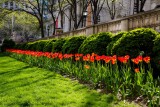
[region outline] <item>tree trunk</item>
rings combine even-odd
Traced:
[[[75,9],[73,9],[74,15],[74,29],[78,29],[77,22],[77,4],[75,0],[74,4],[73,8]]]
[[[56,21],[54,19],[53,22],[54,20],[53,24],[54,22],[53,27],[54,27],[53,30],[53,35],[55,35],[56,23]]]
[[[55,35],[55,32],[56,22],[55,18],[53,14],[51,14],[53,23],[53,34],[51,35]]]
[[[137,2],[136,7],[137,5],[137,9],[136,10],[138,14],[139,12],[139,0],[135,1]]]
[[[63,16],[64,18],[62,11],[60,12],[61,16],[61,20],[60,18],[61,23],[61,27],[63,30]]]
[[[44,28],[43,30],[44,26],[43,28],[43,21],[40,25],[41,33],[41,38],[44,38]]]
[[[70,8],[70,12],[69,25],[69,31],[73,30],[72,29],[72,16],[71,18],[72,12],[72,8]]]
[[[140,12],[143,12],[144,11],[143,8],[146,1],[147,0],[141,0],[141,3]]]
[[[41,19],[38,19],[39,23],[39,26],[41,30],[41,38],[44,38],[44,31],[43,20],[43,16],[41,16]]]
[[[94,7],[94,11],[93,16],[94,24],[97,24],[98,23],[98,19],[97,10],[97,6],[95,5]]]

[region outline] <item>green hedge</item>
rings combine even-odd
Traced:
[[[160,35],[159,35],[155,38],[154,42],[153,53],[152,57],[153,59],[153,63],[152,63],[154,67],[156,70],[156,72],[155,73],[160,75]],[[159,71],[159,72],[158,73],[158,71]]]
[[[36,50],[37,51],[43,51],[44,48],[48,41],[49,40],[39,40],[41,41],[37,41]]]
[[[128,33],[126,32],[119,32],[119,33],[113,36],[112,37],[111,39],[113,40],[107,45],[106,52],[107,55],[112,55],[111,52],[112,48],[114,44],[115,42],[116,44],[116,41],[124,35]]]
[[[115,54],[119,56],[127,55],[127,54],[131,56],[131,57],[135,57],[139,55],[140,53],[144,53],[144,55],[149,55],[149,57],[152,53],[153,43],[153,41],[158,34],[157,32],[152,29],[148,28],[139,28],[134,30],[133,30],[125,34],[117,41],[116,42],[113,46],[112,50],[111,51],[112,54]]]
[[[16,44],[14,47],[14,49],[19,49],[24,50],[24,48],[27,44],[28,43],[24,43],[22,44]]]
[[[62,47],[62,52],[65,53],[70,53],[75,54],[73,53],[78,53],[78,50],[81,45],[86,38],[85,36],[74,36],[76,37],[72,37],[66,40],[66,41]]]
[[[29,42],[31,43],[27,43],[24,48],[26,50],[36,51],[36,47],[38,43],[39,42]]]
[[[94,53],[93,52],[100,55],[105,54],[106,54],[106,49],[107,45],[111,42],[111,38],[113,35],[112,33],[108,32],[101,32],[103,33],[95,34],[94,34],[89,37],[83,42],[78,51],[80,53],[86,54],[90,53]]]
[[[52,48],[53,44],[56,40],[57,39],[51,39],[53,40],[48,40],[44,46],[43,51],[44,52],[52,52]]]
[[[61,38],[57,40],[53,43],[52,47],[52,51],[53,53],[56,52],[62,52],[62,47],[65,42],[67,39],[65,38]]]
[[[11,39],[4,39],[3,43],[1,47],[1,51],[3,52],[7,49],[12,48],[14,48],[15,44],[15,42]]]

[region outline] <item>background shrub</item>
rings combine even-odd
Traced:
[[[52,52],[52,48],[53,44],[56,40],[57,39],[50,39],[52,40],[48,40],[45,44],[43,50],[43,52]]]
[[[53,53],[56,52],[62,52],[62,47],[65,42],[67,39],[65,38],[61,38],[57,40],[53,43],[52,47],[52,51]]]
[[[36,42],[31,42],[27,43],[25,47],[23,48],[26,50],[36,51],[36,45],[38,44],[37,40]]]
[[[43,51],[44,48],[48,41],[49,40],[39,40],[41,41],[36,41],[38,42],[36,46],[36,51]]]
[[[140,28],[133,30],[123,35],[119,40],[115,42],[111,51],[112,54],[115,54],[119,56],[122,56],[127,54],[131,56],[131,57],[135,57],[139,55],[142,52],[144,52],[145,55],[149,55],[150,56],[152,52],[153,45],[153,41],[158,33],[152,29],[146,28]]]
[[[72,37],[66,40],[66,41],[62,47],[62,52],[65,53],[70,53],[75,54],[73,53],[78,53],[78,50],[80,46],[86,38],[85,36],[74,36],[76,37]]]
[[[154,41],[153,52],[152,56],[153,60],[152,65],[154,69],[154,71],[157,71],[153,73],[157,76],[160,75],[160,35],[158,35],[155,39]],[[151,59],[151,61],[152,61],[152,60]]]
[[[102,32],[104,33],[94,34],[92,35],[85,40],[80,47],[78,51],[80,53],[86,54],[90,53],[94,53],[93,52],[100,55],[105,54],[106,54],[106,48],[109,42],[110,44],[111,40],[112,35],[113,37],[112,33],[108,32]]]
[[[111,52],[111,50],[115,42],[125,34],[128,32],[119,32],[119,33],[111,37],[112,41],[107,45],[106,52],[107,55],[112,55]]]
[[[1,47],[1,51],[3,52],[7,49],[12,48],[14,48],[15,44],[15,42],[11,39],[4,39],[3,43]]]
[[[27,44],[28,43],[25,43],[21,44],[15,44],[14,49],[19,49],[24,50],[24,48]]]

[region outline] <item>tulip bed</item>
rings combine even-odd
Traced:
[[[160,104],[160,80],[159,78],[155,79],[153,78],[152,73],[153,71],[151,67],[150,60],[151,60],[149,56],[144,57],[140,56],[131,59],[129,55],[119,57],[115,55],[113,56],[98,55],[93,53],[84,55],[82,54],[68,54],[56,53],[44,52],[40,52],[25,50],[8,49],[6,50],[10,55],[10,56],[15,58],[24,62],[26,62],[33,66],[43,67],[44,68],[55,71],[64,75],[71,75],[69,76],[74,77],[77,79],[81,82],[89,84],[94,87],[97,88],[101,88],[106,90],[106,92],[111,92],[115,94],[118,98],[122,100],[125,99],[134,99],[140,96],[142,97],[144,102],[146,102],[148,106],[159,106]]]

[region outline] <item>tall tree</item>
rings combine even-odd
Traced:
[[[55,31],[56,25],[57,14],[56,14],[58,11],[58,5],[56,3],[57,0],[46,0],[45,5],[47,7],[48,13],[49,14],[51,15],[52,21],[53,25],[52,23],[53,27],[53,35],[55,35]]]
[[[13,12],[9,10],[4,8],[0,7],[0,39],[5,38],[7,37],[8,39],[10,35],[11,37],[11,32],[12,34],[10,27],[12,27],[8,25],[10,24],[11,26],[11,17],[10,19],[6,19],[7,16]]]
[[[111,20],[115,19],[116,11],[117,11],[116,8],[116,0],[106,0],[106,4],[107,4],[108,11],[110,15]]]
[[[27,40],[28,38],[28,36],[33,35],[31,34],[37,33],[38,26],[38,22],[36,18],[31,15],[27,14],[23,12],[13,12],[9,14],[8,14],[3,17],[4,19],[0,21],[1,22],[0,25],[0,34],[1,38],[9,38],[14,35],[11,34],[14,32],[16,32],[18,34],[22,35],[21,36],[26,38]],[[13,18],[14,15],[14,20]]]
[[[64,15],[68,18],[69,18],[68,15],[65,14],[65,10],[66,0],[58,0],[58,7],[59,11],[58,16],[60,15],[61,17],[60,22],[61,20],[61,27],[63,30],[63,19]],[[58,17],[57,18],[58,20]]]
[[[100,13],[100,12],[102,9],[104,5],[105,1],[106,0],[90,0],[92,12],[93,22],[93,24],[97,24],[98,22],[98,17]]]
[[[125,7],[123,3],[123,0],[106,0],[106,3],[105,1],[107,8],[108,12],[110,16],[111,20],[114,20],[116,16],[117,15],[121,13],[117,13],[121,11],[121,10],[125,11],[126,11]],[[123,10],[123,9],[124,9],[125,10]]]
[[[64,9],[66,8],[64,8],[66,4],[66,1],[64,0],[47,0],[46,5],[47,8],[49,13],[51,16],[53,23],[53,35],[55,35],[56,22],[58,21],[59,16],[62,16],[60,18],[61,24],[61,28],[63,28],[63,15],[65,14]]]
[[[37,33],[38,35],[38,23],[37,19],[33,16],[29,14],[27,14],[24,12],[17,13],[17,11],[14,16],[15,16],[15,26],[19,26],[18,27],[17,31],[14,27],[15,32],[16,31],[20,33],[18,34],[21,34],[22,38],[23,36],[28,42],[29,37],[32,35],[37,36],[33,34]]]
[[[69,6],[71,10],[70,13],[71,11],[71,19],[72,19],[74,23],[73,22],[74,28],[72,29],[78,29],[82,23],[83,21],[84,15],[83,17],[83,12],[86,11],[89,4],[88,0],[66,0],[68,5],[69,5]]]
[[[143,8],[146,2],[146,0],[134,0],[134,8],[133,12],[135,13],[139,13],[144,11]]]
[[[15,11],[19,10],[17,11],[23,11],[37,18],[38,22],[39,22],[39,26],[41,31],[41,36],[43,39],[44,35],[44,22],[45,18],[44,14],[45,6],[45,0],[12,0],[15,2],[19,5],[20,8],[16,9]]]

